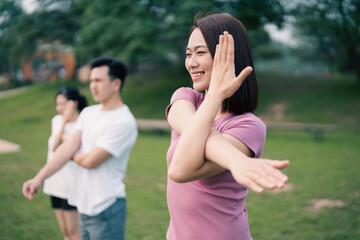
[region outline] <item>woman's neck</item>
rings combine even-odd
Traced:
[[[69,121],[70,122],[75,122],[77,119],[79,115],[79,114],[77,111],[71,118]]]

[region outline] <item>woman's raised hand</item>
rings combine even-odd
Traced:
[[[209,88],[209,92],[215,92],[220,95],[221,99],[225,99],[232,96],[246,78],[253,70],[251,67],[247,67],[241,71],[241,73],[237,76],[235,76],[234,49],[234,40],[232,36],[228,32],[224,32],[224,34],[219,36],[219,43],[216,48],[214,59],[211,80]]]
[[[63,112],[63,117],[65,121],[65,122],[69,122],[77,112],[77,102],[71,100],[67,102],[65,108]]]

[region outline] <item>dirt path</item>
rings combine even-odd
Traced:
[[[0,153],[4,153],[13,152],[19,151],[21,149],[20,146],[14,143],[12,143],[8,141],[0,139]],[[25,91],[28,87],[23,87],[19,88],[0,91],[0,99]]]
[[[0,99],[8,96],[14,95],[21,92],[25,91],[28,87],[19,87],[21,88],[17,88],[8,90],[4,90],[0,91]]]
[[[0,139],[0,153],[4,153],[20,151],[20,146],[14,143],[9,142],[5,140]]]

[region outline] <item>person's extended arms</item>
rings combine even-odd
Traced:
[[[169,170],[169,177],[178,182],[186,182],[204,178],[216,175],[228,169],[233,169],[232,173],[235,179],[239,182],[250,187],[251,181],[247,180],[248,176],[259,176],[268,171],[273,171],[268,177],[272,177],[273,173],[281,178],[283,175],[274,168],[282,168],[288,165],[288,161],[279,161],[260,159],[248,158],[247,156],[252,156],[252,152],[241,142],[233,137],[228,135],[222,135],[216,130],[212,128],[206,142],[203,156],[196,155],[200,158],[195,159],[193,154],[185,147],[186,151],[182,152],[184,156],[179,156],[180,164],[176,165],[171,164]],[[178,100],[173,103],[170,109],[168,117],[168,121],[172,128],[181,135],[195,113],[195,108],[191,103],[186,100]],[[195,136],[190,143],[193,144],[197,139]],[[273,188],[273,185],[269,185],[265,182],[267,188]],[[200,149],[194,149],[199,153]],[[172,162],[177,160],[173,158]],[[253,185],[252,189],[257,186]],[[231,162],[234,165],[230,166]],[[258,192],[263,190],[259,189]],[[258,170],[260,173],[256,173]],[[265,181],[263,179],[259,181]]]
[[[73,159],[76,163],[85,168],[95,168],[97,167],[107,159],[111,156],[111,154],[105,150],[99,147],[95,147],[91,152],[87,153],[79,153],[74,155]]]
[[[212,77],[209,90],[203,102],[192,118],[188,117],[184,122],[191,118],[188,123],[181,123],[173,124],[176,130],[180,126],[186,126],[182,132],[178,130],[181,136],[175,151],[168,173],[173,180],[180,182],[189,181],[215,174],[216,171],[219,172],[229,169],[232,173],[235,179],[241,184],[246,185],[258,193],[264,190],[259,185],[269,188],[282,187],[288,178],[275,168],[284,167],[288,165],[288,161],[273,161],[260,159],[256,160],[248,157],[238,149],[227,141],[222,135],[215,130],[210,129],[223,100],[232,95],[246,77],[251,73],[252,69],[248,67],[243,70],[237,78],[234,74],[233,41],[231,36],[226,33],[220,39],[220,44],[215,54]],[[214,168],[214,165],[209,165],[205,158],[211,160],[225,169]],[[169,112],[169,124],[176,117]],[[174,112],[182,111],[174,106]],[[178,106],[186,103],[179,101]],[[190,116],[191,111],[186,113]]]
[[[203,162],[203,164],[200,170],[196,167],[191,167],[192,171],[188,171],[180,166],[175,166],[172,161],[169,169],[168,174],[170,178],[178,182],[185,182],[207,177],[213,176],[225,171],[226,169],[222,167],[211,161],[205,161],[203,152],[201,159],[198,159],[198,161]],[[180,135],[182,134],[188,124],[196,113],[196,110],[193,104],[186,100],[176,100],[172,105],[168,113],[168,121],[170,126]],[[184,165],[185,165],[187,161],[196,162],[197,160],[192,160],[193,155],[189,154],[188,158],[185,160]],[[196,137],[192,141],[197,141]],[[195,156],[200,156],[199,154]]]
[[[34,197],[34,195],[39,189],[44,180],[56,172],[60,169],[71,159],[75,152],[79,149],[81,142],[81,131],[75,131],[69,138],[69,139],[59,146],[55,152],[51,160],[38,172],[34,178],[29,180],[23,184],[22,193],[23,191],[24,196],[30,200]]]

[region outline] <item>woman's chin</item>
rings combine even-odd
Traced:
[[[193,84],[193,89],[200,92],[203,91],[207,90],[208,89],[204,86],[200,84],[194,83]]]

